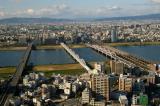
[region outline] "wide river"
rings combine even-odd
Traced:
[[[56,64],[66,64],[75,63],[75,60],[63,49],[58,49],[54,50],[40,50],[32,51],[28,64],[39,65]],[[142,57],[145,59],[149,60],[156,61],[160,62],[160,46],[121,46],[116,48],[130,53],[137,56]],[[23,56],[24,52],[25,51],[0,51],[0,67],[11,66],[17,66],[19,62],[21,57]],[[86,61],[89,62],[95,62],[104,61],[108,59],[104,56],[98,53],[90,48],[77,48],[73,49],[78,55]]]
[[[63,49],[57,49],[53,50],[40,50],[32,51],[31,54],[28,64],[36,65],[40,65],[55,64],[65,64],[76,63],[76,61]],[[24,53],[24,51],[0,51],[0,67],[11,66],[17,66]],[[104,56],[96,52],[90,48],[76,48],[74,49],[73,49],[78,55],[86,61],[89,62],[98,62],[107,60],[108,59]]]
[[[138,57],[141,57],[147,60],[153,61],[156,62],[160,62],[160,45],[151,45],[147,46],[122,46],[116,47],[119,49],[125,51]]]

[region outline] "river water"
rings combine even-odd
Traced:
[[[32,51],[28,64],[37,65],[57,64],[65,64],[76,63],[76,61],[63,49],[57,49],[53,50],[40,50]],[[156,46],[153,45],[149,46],[123,46],[115,47],[119,49],[127,52],[137,56],[142,57],[147,60],[156,61],[160,62],[160,46]],[[23,56],[24,52],[25,51],[0,51],[0,67],[11,66],[17,66],[19,62],[21,57]],[[86,61],[89,62],[98,62],[107,60],[108,59],[104,56],[98,53],[90,48],[76,48],[74,49],[73,49],[78,55]]]
[[[160,45],[150,45],[148,46],[122,46],[116,47],[119,49],[127,52],[136,56],[141,57],[147,60],[158,62],[160,62]]]
[[[28,64],[36,65],[40,65],[55,64],[65,64],[76,63],[76,61],[63,49],[57,49],[53,50],[40,50],[32,51],[31,54]],[[11,66],[17,66],[19,62],[21,57],[23,56],[24,52],[25,51],[0,51],[0,67]],[[96,52],[90,48],[76,48],[74,49],[73,49],[78,55],[86,61],[89,62],[96,62],[105,61],[107,58],[104,56]]]

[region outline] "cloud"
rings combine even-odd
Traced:
[[[69,8],[67,5],[63,4],[59,5],[56,5],[51,7],[43,8],[40,9],[35,11],[35,14],[38,15],[56,15],[66,12]]]
[[[122,9],[121,7],[117,6],[112,6],[110,7],[101,7],[96,9],[95,13],[98,14],[103,14],[104,15],[108,13],[115,12],[116,12]]]
[[[68,13],[70,8],[66,5],[64,4],[59,4],[61,5],[54,5],[50,7],[44,7],[36,9],[30,8],[22,10],[17,10],[14,12],[8,12],[10,13],[6,14],[6,17],[31,17],[29,16],[34,17],[55,17],[63,14],[66,15],[67,11]],[[0,12],[0,16],[4,15],[4,13]]]
[[[32,15],[34,12],[34,10],[32,9],[27,9],[26,13],[30,15]]]
[[[0,12],[0,17],[4,17],[5,16],[5,12],[1,11]]]
[[[116,16],[118,12],[119,14],[120,11],[124,11],[122,10],[124,9],[118,6],[108,6],[104,7],[99,7],[92,9],[81,8],[79,9],[75,9],[73,10],[72,8],[72,13],[74,16],[79,18],[80,17],[101,17],[102,16],[103,17],[108,16],[106,17],[112,16],[110,17],[115,16]]]
[[[20,3],[24,0],[9,0],[15,3]]]
[[[156,3],[160,3],[160,0],[149,0]]]
[[[33,16],[35,14],[35,10],[30,8],[29,9],[23,10],[17,10],[16,12],[8,13],[7,15],[10,17],[16,17],[29,16]]]
[[[122,8],[118,6],[114,5],[115,6],[98,7],[94,8],[95,9],[86,8],[82,8],[76,9],[78,8],[72,8],[65,4],[58,4],[60,5],[55,5],[46,7],[36,8],[38,9],[33,8],[29,8],[24,10],[17,10],[16,12],[12,12],[11,14],[11,12],[6,15],[9,17],[53,17],[57,18],[62,17],[60,18],[69,17],[77,17],[82,16],[87,17],[87,16],[91,17],[98,16],[105,16],[112,15],[112,13],[115,14],[119,11],[123,9]]]
[[[14,0],[17,2],[21,2],[23,0]]]
[[[117,6],[113,6],[111,7],[110,7],[107,9],[113,11],[120,10],[123,8]]]

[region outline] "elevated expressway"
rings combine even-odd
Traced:
[[[114,60],[116,60],[123,63],[129,67],[138,67],[144,70],[149,71],[155,71],[154,66],[154,64],[152,62],[145,60],[141,58],[139,58],[123,51],[117,49],[109,46],[104,45],[106,46],[102,46],[95,44],[86,44],[86,46],[91,48],[109,57]]]
[[[0,99],[0,106],[9,106],[9,100],[12,96],[13,97],[14,94],[16,90],[17,85],[19,81],[26,66],[31,53],[32,48],[32,44],[33,43],[29,44],[27,49],[25,53],[24,54],[24,55],[20,61],[19,65],[16,67],[16,71],[12,78],[8,84],[6,89],[4,91]]]
[[[74,58],[78,63],[79,61],[79,65],[80,63],[82,67],[87,70],[88,73],[91,73],[93,71],[90,69],[91,68],[87,66],[86,62],[82,59],[71,49],[65,44],[63,43],[61,43],[61,46]]]

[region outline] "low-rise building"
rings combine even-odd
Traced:
[[[128,106],[128,100],[126,96],[125,95],[121,95],[119,98],[119,103],[120,101],[121,106]]]
[[[85,88],[85,89],[82,93],[82,104],[89,104],[91,99],[91,90],[90,92],[89,88]]]
[[[119,78],[119,91],[122,91],[131,92],[132,88],[132,78],[128,78],[128,77],[122,74],[121,74]]]
[[[106,101],[105,100],[97,101],[96,102],[95,98],[92,98],[90,102],[90,105],[93,106],[106,106]]]

